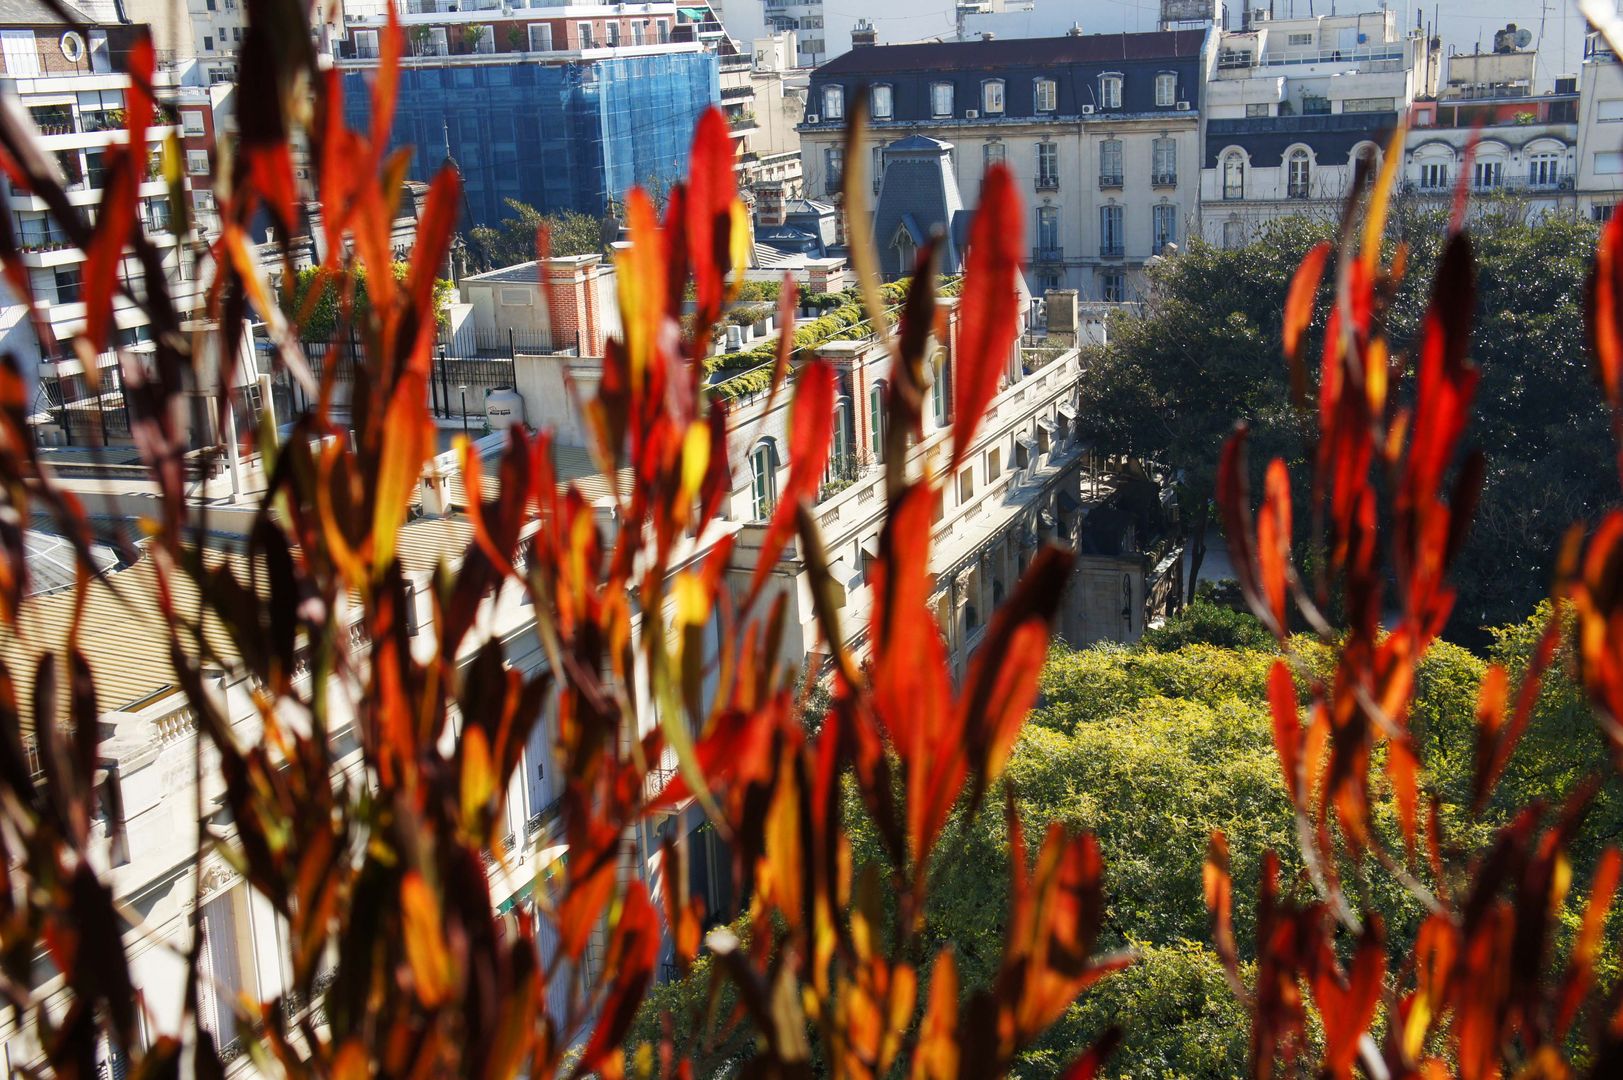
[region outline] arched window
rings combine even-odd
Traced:
[[[1309,198],[1311,174],[1311,165],[1309,153],[1304,147],[1292,150],[1287,161],[1287,194],[1289,198],[1302,199]]]
[[[842,397],[834,407],[832,442],[829,466],[830,479],[837,478],[851,466],[853,457],[852,434],[852,412],[850,400]]]
[[[875,383],[870,391],[869,405],[870,433],[870,452],[876,462],[883,462],[885,443],[885,416],[886,384],[882,381]]]
[[[1001,78],[982,81],[982,112],[987,115],[1002,115],[1005,110],[1005,82]]]
[[[771,517],[776,501],[776,451],[770,440],[762,440],[752,451],[749,458],[752,488],[752,509],[754,520],[765,521]]]
[[[1226,201],[1244,199],[1245,163],[1243,155],[1237,150],[1231,150],[1222,159],[1222,196]]]

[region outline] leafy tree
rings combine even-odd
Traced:
[[[322,274],[318,268],[306,268],[297,272],[285,310],[289,317],[297,322],[302,339],[313,342],[330,341],[337,334],[340,316],[342,284],[339,277]],[[361,320],[372,307],[367,290],[367,269],[362,265],[348,271],[353,282],[352,319]],[[455,296],[455,286],[450,280],[440,278],[435,280],[433,292],[436,322],[442,329],[447,325],[449,307]],[[409,268],[409,263],[398,261],[391,265],[396,281],[405,281]],[[312,291],[320,289],[311,307],[307,308]]]
[[[486,270],[527,262],[537,258],[537,233],[543,225],[547,228],[551,253],[557,257],[603,253],[606,243],[605,224],[590,215],[567,209],[544,213],[529,204],[508,197],[505,201],[512,213],[497,226],[474,226],[469,233],[469,249],[480,268]]]
[[[1187,645],[1199,643],[1239,649],[1273,649],[1276,641],[1257,618],[1248,612],[1219,604],[1205,595],[1198,595],[1195,599],[1180,610],[1163,627],[1148,629],[1141,638],[1143,646],[1158,651],[1172,651]]]

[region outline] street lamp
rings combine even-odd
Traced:
[[[459,388],[461,399],[461,406],[463,426],[465,436],[469,435],[469,429],[466,398],[467,386],[463,383]]]

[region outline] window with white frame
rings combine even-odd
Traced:
[[[181,110],[181,116],[183,132],[186,136],[200,136],[205,134],[205,129],[203,112],[195,110]]]
[[[1099,81],[1100,91],[1099,107],[1103,109],[1120,109],[1122,105],[1123,77],[1120,73],[1110,73],[1101,76]]]
[[[1108,303],[1123,303],[1126,298],[1126,289],[1125,274],[1119,270],[1102,270],[1099,275],[1101,300]]]
[[[953,115],[954,105],[953,84],[949,82],[933,82],[931,86],[931,108],[932,116],[938,118],[949,117]]]
[[[1222,240],[1223,248],[1227,250],[1234,250],[1245,246],[1245,234],[1244,223],[1238,219],[1229,219],[1223,223],[1223,231]]]
[[[834,120],[843,118],[844,112],[844,87],[839,85],[826,85],[823,89],[822,112],[823,120]]]
[[[852,410],[849,398],[842,398],[836,404],[834,412],[831,454],[828,469],[831,479],[838,479],[847,474],[853,464],[852,427]]]
[[[931,407],[933,421],[937,428],[946,427],[948,420],[948,403],[949,399],[947,362],[945,349],[937,348],[931,360]]]
[[[529,48],[531,52],[548,52],[553,51],[553,26],[549,23],[537,23],[528,26]]]
[[[633,21],[632,26],[632,42],[634,46],[641,46],[645,44],[645,35],[644,24],[639,21]]]
[[[871,110],[874,119],[890,119],[893,115],[893,91],[890,85],[880,84],[871,87]]]
[[[1002,79],[985,80],[982,84],[982,111],[988,115],[1002,115],[1005,110],[1005,83]]]
[[[1295,32],[1287,35],[1287,44],[1292,47],[1309,47],[1313,45],[1314,40],[1314,36],[1312,32]]]
[[[580,22],[577,27],[578,31],[578,40],[580,49],[590,49],[594,47],[593,25],[589,22]]]
[[[1154,140],[1152,147],[1152,175],[1153,183],[1160,185],[1176,184],[1177,165],[1176,142],[1172,137],[1162,137]]]
[[[665,44],[669,43],[670,27],[668,20],[661,20],[657,21],[658,39],[659,44]]]
[[[1422,190],[1436,191],[1447,189],[1449,182],[1449,164],[1447,160],[1436,159],[1420,163],[1420,186]]]
[[[187,150],[186,155],[188,173],[195,176],[206,175],[209,171],[209,161],[208,152],[201,150]]]
[[[1162,72],[1157,74],[1155,84],[1155,102],[1158,107],[1172,107],[1177,101],[1177,75],[1173,72]]]
[[[871,152],[871,181],[874,192],[878,193],[882,181],[884,169],[884,149],[882,145],[874,145]]]
[[[1238,151],[1229,151],[1222,160],[1221,176],[1222,184],[1222,197],[1226,200],[1244,199],[1245,162],[1242,154]]]
[[[377,58],[379,54],[379,35],[377,30],[355,30],[354,35],[355,55],[359,58]]]
[[[1037,185],[1045,188],[1058,186],[1057,152],[1058,145],[1049,141],[1036,144]]]
[[[1306,199],[1310,192],[1311,168],[1310,156],[1306,148],[1297,148],[1291,152],[1287,161],[1287,197],[1297,199]]]
[[[1003,164],[1006,159],[1006,144],[994,141],[983,145],[983,169],[989,169],[993,166]]]
[[[1348,98],[1343,101],[1342,113],[1365,113],[1394,111],[1396,107],[1396,99],[1392,97],[1379,97],[1377,98]]]
[[[1540,188],[1553,187],[1558,184],[1560,177],[1560,155],[1548,152],[1532,154],[1528,159],[1528,180],[1531,187]]]
[[[1171,203],[1161,203],[1152,206],[1152,254],[1162,254],[1167,246],[1177,242],[1178,208]]]
[[[472,41],[472,53],[488,55],[495,53],[495,27],[490,24],[469,26],[468,34]]]
[[[1480,192],[1499,188],[1503,181],[1503,170],[1504,162],[1500,159],[1480,159],[1474,162],[1473,171],[1473,187]]]
[[[619,46],[619,24],[616,22],[609,22],[605,24],[606,36],[606,43],[608,47],[614,48]]]
[[[1046,78],[1037,78],[1034,84],[1034,98],[1035,112],[1054,112],[1057,107],[1057,84],[1054,80]]]
[[[824,148],[825,181],[825,194],[835,195],[841,191],[843,180],[843,148],[838,146],[832,146]]]
[[[1121,187],[1123,183],[1123,144],[1121,140],[1112,138],[1103,141],[1100,145],[1099,181],[1101,187]]]
[[[749,458],[751,471],[752,509],[754,520],[763,521],[771,517],[776,500],[775,454],[771,442],[764,441],[756,445]]]
[[[1100,237],[1100,254],[1107,257],[1123,255],[1124,251],[1124,211],[1122,206],[1113,204],[1099,207]]]
[[[1248,103],[1246,106],[1246,118],[1258,118],[1272,116],[1272,103],[1264,103]]]

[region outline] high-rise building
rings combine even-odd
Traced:
[[[491,0],[472,0],[455,6],[408,0],[399,14],[406,32],[406,55],[402,58],[393,134],[393,144],[412,146],[411,176],[427,180],[449,157],[463,177],[466,219],[473,224],[495,224],[510,212],[504,200],[517,199],[543,211],[572,210],[601,216],[635,184],[657,190],[684,175],[694,126],[705,108],[719,99],[718,40],[726,38],[713,18],[694,19],[673,3],[517,8]],[[387,9],[349,6],[334,62],[344,73],[344,105],[351,125],[366,125],[370,111],[369,76],[378,64],[379,40]]]

